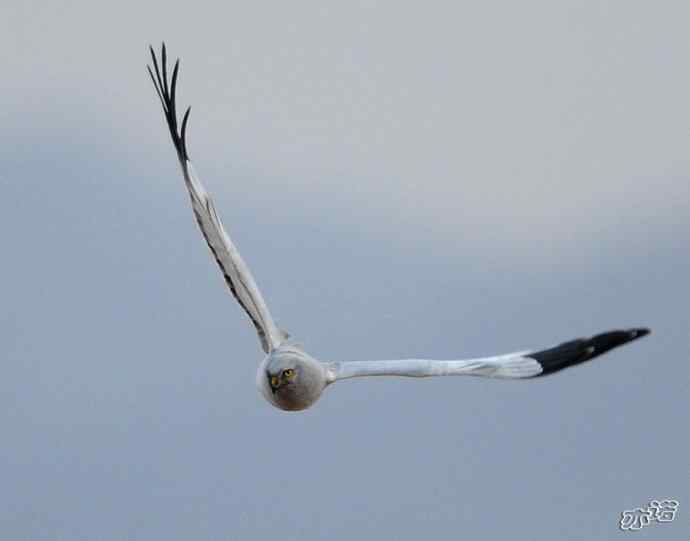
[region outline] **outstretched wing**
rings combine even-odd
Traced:
[[[160,70],[158,60],[152,48],[150,50],[154,69],[147,65],[148,70],[161,102],[173,143],[176,149],[197,222],[206,241],[214,257],[221,269],[231,292],[248,315],[257,330],[263,349],[267,353],[279,346],[288,337],[287,333],[278,329],[250,272],[230,238],[223,227],[212,200],[194,172],[187,150],[186,131],[191,107],[186,110],[179,131],[176,107],[176,91],[179,68],[179,59],[175,62],[170,81],[168,77],[166,49],[163,43],[161,54]]]
[[[499,356],[464,360],[450,360],[446,361],[418,359],[412,359],[385,361],[354,361],[333,363],[331,367],[331,380],[335,380],[363,376],[375,376],[390,375],[416,377],[459,375],[468,375],[503,378],[526,378],[544,375],[590,360],[612,349],[649,334],[649,328],[635,328],[624,330],[615,330],[599,334],[589,338],[581,338],[563,343],[551,348],[542,350],[517,352]]]

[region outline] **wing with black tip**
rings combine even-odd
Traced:
[[[383,376],[387,375],[417,377],[467,375],[501,378],[530,378],[544,375],[588,361],[617,347],[649,334],[649,330],[645,328],[608,331],[588,338],[580,338],[543,350],[518,352],[496,356],[461,360],[443,360],[411,359],[372,361],[351,361],[331,363],[329,368],[331,381],[363,376]]]
[[[190,161],[187,147],[186,134],[190,108],[186,109],[179,127],[176,106],[176,92],[179,69],[179,58],[175,63],[169,80],[165,43],[162,45],[160,64],[154,51],[150,48],[153,67],[147,66],[148,70],[161,103],[182,170],[196,220],[207,243],[215,259],[222,271],[230,291],[247,314],[257,330],[263,349],[267,354],[287,339],[288,335],[277,327],[257,286],[249,269],[241,257],[237,249],[224,229],[210,196],[197,177]]]

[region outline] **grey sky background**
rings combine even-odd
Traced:
[[[188,6],[126,1],[115,4],[16,2],[5,5],[0,23],[2,102],[0,109],[0,241],[3,247],[0,404],[0,538],[33,540],[268,539],[455,539],[606,540],[633,535],[617,530],[620,512],[666,496],[681,501],[676,522],[646,527],[637,539],[682,540],[690,534],[688,275],[690,268],[690,47],[687,3],[622,1],[437,3],[353,2],[337,7],[318,2],[200,2]],[[194,224],[158,103],[145,70],[148,44],[165,40],[182,62],[180,104],[193,104],[189,152],[280,324],[321,360],[411,357],[458,358],[538,347],[620,326],[650,325],[654,335],[584,366],[534,381],[506,382],[466,378],[357,380],[333,385],[311,411],[292,415],[273,409],[255,392],[254,377],[261,353],[251,326],[232,299]]]

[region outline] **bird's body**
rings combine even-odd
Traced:
[[[335,380],[329,364],[316,360],[299,347],[285,342],[269,353],[261,363],[257,371],[256,383],[260,392],[269,403],[281,409],[289,411],[298,411],[306,409],[316,402],[327,385]],[[293,376],[285,375],[286,371],[292,371]]]
[[[634,328],[604,332],[588,338],[581,338],[539,350],[529,350],[491,357],[463,360],[408,359],[384,361],[319,361],[291,342],[288,334],[277,326],[250,271],[223,226],[210,197],[196,175],[188,155],[186,141],[186,130],[190,109],[186,110],[179,130],[175,99],[179,60],[175,63],[170,82],[168,78],[166,50],[163,44],[160,69],[155,54],[151,48],[154,69],[149,71],[162,105],[182,170],[196,220],[232,294],[246,313],[255,327],[263,349],[266,355],[257,372],[257,387],[267,401],[278,408],[289,411],[299,411],[310,407],[317,401],[326,387],[338,380],[364,376],[395,376],[418,377],[464,375],[514,379],[537,377],[590,360],[614,348],[648,334],[647,328]]]

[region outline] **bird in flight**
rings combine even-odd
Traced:
[[[256,381],[259,390],[269,403],[283,410],[297,411],[309,408],[317,401],[326,387],[339,380],[363,376],[399,376],[416,377],[466,375],[500,378],[530,378],[545,375],[595,358],[610,350],[646,335],[651,331],[645,328],[619,329],[569,341],[542,350],[529,350],[489,357],[460,360],[440,360],[418,359],[360,361],[318,361],[289,339],[289,335],[277,326],[249,269],[223,226],[212,199],[196,175],[189,157],[186,138],[190,107],[185,112],[179,125],[176,107],[176,93],[179,70],[179,58],[175,63],[169,77],[165,44],[162,44],[160,61],[150,46],[153,68],[147,67],[162,106],[172,140],[175,147],[196,220],[211,252],[222,272],[228,287],[255,327],[265,355],[258,369]]]

